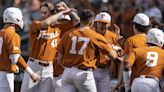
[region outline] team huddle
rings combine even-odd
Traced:
[[[25,71],[24,76],[21,87],[21,92],[117,92],[117,87],[119,83],[113,87],[111,87],[111,80],[109,71],[109,67],[111,67],[111,63],[116,62],[122,63],[119,69],[121,70],[119,76],[119,81],[123,81],[125,92],[162,92],[163,85],[160,80],[162,76],[164,68],[164,50],[162,49],[164,42],[164,35],[163,31],[157,28],[151,28],[150,26],[151,22],[148,16],[143,13],[139,13],[134,16],[133,21],[133,27],[134,35],[126,39],[123,47],[119,42],[121,38],[119,32],[114,32],[110,30],[112,19],[110,14],[106,12],[100,12],[95,16],[94,12],[90,10],[84,10],[78,15],[76,10],[67,6],[64,2],[61,2],[56,5],[56,8],[51,2],[42,2],[40,9],[42,20],[34,21],[30,24],[29,29],[30,53],[28,61],[26,62],[21,55],[20,47],[21,43],[20,36],[15,32],[23,28],[23,24],[24,25],[22,12],[19,8],[11,7],[8,8],[4,11],[3,16],[4,27],[0,31],[0,92],[14,92],[14,73],[19,73],[19,68]],[[115,25],[115,29],[119,29],[117,25]]]

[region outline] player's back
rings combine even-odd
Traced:
[[[126,41],[124,45],[124,50],[125,54],[129,55],[128,54],[135,48],[138,48],[147,46],[146,41],[146,35],[144,34],[139,34],[135,35],[131,37],[129,37]]]
[[[134,50],[134,53],[136,57],[135,63],[132,65],[136,68],[135,71],[135,76],[133,77],[139,77],[141,75],[153,75],[159,78],[160,78],[164,67],[164,51],[160,48],[156,46],[152,46],[150,47],[138,48]]]
[[[83,27],[81,28],[75,29],[64,34],[64,35],[61,41],[61,44],[65,44],[65,46],[63,47],[59,47],[62,48],[58,50],[63,53],[64,53],[64,56],[62,64],[65,66],[76,66],[83,65],[87,67],[95,68],[96,54],[97,46],[95,46],[95,44],[98,45],[103,48],[110,52],[111,48],[110,50],[109,45],[101,45],[103,44],[107,44],[107,42],[104,37],[92,30],[91,28],[87,27]],[[106,52],[104,53],[109,53],[107,52]]]

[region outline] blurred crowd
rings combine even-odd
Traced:
[[[23,31],[21,32],[23,43],[22,47],[23,53],[25,56],[28,55],[28,33],[29,27],[28,27],[31,22],[31,21],[40,19],[40,13],[39,9],[40,9],[41,2],[46,1],[50,1],[54,3],[54,5],[59,2],[62,1],[64,1],[68,5],[73,8],[74,8],[79,12],[84,9],[89,9],[93,10],[96,14],[102,11],[107,11],[112,17],[112,21],[113,25],[116,24],[120,27],[121,31],[121,35],[125,38],[129,37],[129,36],[133,35],[132,24],[131,22],[135,14],[139,12],[143,12],[147,14],[151,19],[156,24],[162,29],[164,29],[163,27],[164,7],[164,0],[0,0],[0,28],[2,28],[3,24],[2,18],[3,10],[10,6],[12,6],[17,7],[21,9],[24,15],[24,19],[25,25]]]

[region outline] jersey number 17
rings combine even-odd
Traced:
[[[73,36],[71,40],[72,40],[72,46],[70,50],[70,53],[73,54],[83,55],[84,51],[84,50],[87,46],[90,41],[90,38],[82,37]],[[79,51],[76,50],[76,43],[79,42],[84,42]]]

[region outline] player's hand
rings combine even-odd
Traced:
[[[56,4],[59,11],[63,11],[69,9],[71,9],[63,2],[59,2],[61,3]]]
[[[117,60],[121,62],[123,62],[124,57],[117,57]]]
[[[33,81],[36,82],[40,80],[40,76],[36,73],[34,73],[30,76]]]
[[[122,48],[121,47],[112,45],[112,47],[117,53],[117,55],[118,57],[122,57],[124,54],[124,52]]]
[[[111,92],[116,92],[117,88],[118,90],[118,85],[116,84],[111,88]]]
[[[122,48],[118,50],[117,53],[118,57],[123,57],[124,56],[124,52]]]
[[[114,31],[119,37],[120,35],[120,30],[119,25],[118,27],[115,23],[114,25]]]

